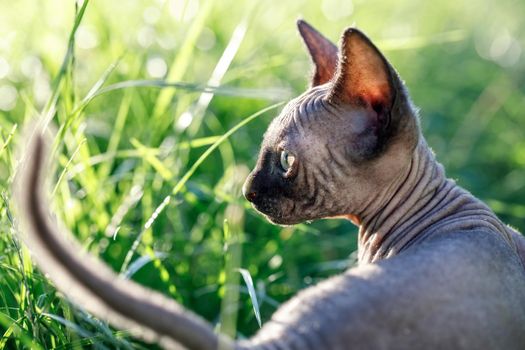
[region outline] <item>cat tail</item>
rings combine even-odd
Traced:
[[[47,145],[43,135],[37,129],[29,139],[16,178],[14,196],[17,213],[20,220],[20,236],[30,249],[38,265],[51,279],[59,290],[100,318],[106,319],[119,328],[128,329],[132,334],[141,338],[148,342],[156,342],[168,349],[235,349],[235,343],[225,336],[215,334],[210,324],[199,316],[187,310],[176,302],[155,291],[147,289],[118,275],[99,260],[84,252],[80,244],[63,236],[72,236],[68,231],[59,229],[59,224],[48,214],[49,201],[43,194],[42,186],[44,171],[47,165]]]

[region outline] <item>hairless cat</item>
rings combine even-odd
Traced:
[[[525,239],[517,232],[503,224],[487,206],[449,179],[422,137],[416,111],[399,76],[381,53],[363,33],[351,27],[343,33],[339,49],[303,20],[297,25],[316,66],[310,88],[300,96],[290,101],[266,132],[258,160],[243,189],[245,197],[273,223],[288,225],[319,218],[346,217],[359,226],[359,265],[301,292],[280,308],[255,336],[246,340],[236,341],[215,333],[209,323],[162,295],[119,277],[101,262],[87,255],[80,257],[78,243],[61,239],[58,227],[48,216],[42,196],[42,173],[45,168],[45,142],[38,132],[29,142],[26,158],[18,175],[16,199],[26,241],[40,267],[47,272],[60,290],[97,315],[109,320],[119,327],[132,327],[136,335],[167,348],[214,349],[525,349]]]

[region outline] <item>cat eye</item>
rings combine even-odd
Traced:
[[[295,156],[285,150],[282,150],[280,156],[280,164],[282,168],[285,172],[288,172],[289,170],[293,165],[295,161]]]

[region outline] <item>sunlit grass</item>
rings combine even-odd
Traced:
[[[525,51],[515,3],[510,10],[505,2],[489,7],[494,23],[487,25],[487,11],[482,7],[459,9],[452,0],[433,4],[431,9],[421,2],[364,3],[328,0],[308,3],[296,2],[175,1],[139,2],[126,7],[117,2],[64,3],[56,1],[33,3],[26,1],[0,3],[0,92],[0,133],[1,214],[0,255],[0,348],[147,348],[141,343],[90,315],[64,298],[32,264],[29,252],[16,240],[17,214],[11,212],[11,185],[17,169],[16,152],[25,125],[32,120],[54,131],[53,158],[49,171],[50,207],[90,253],[97,255],[122,275],[170,296],[209,320],[223,332],[239,337],[252,335],[281,303],[299,290],[350,266],[356,239],[354,226],[344,221],[327,221],[284,228],[269,225],[240,197],[241,185],[255,160],[261,136],[282,102],[304,90],[309,76],[309,62],[295,30],[294,20],[302,15],[336,41],[343,28],[355,22],[377,42],[405,78],[416,103],[422,108],[422,125],[439,158],[448,166],[449,174],[484,199],[506,220],[523,230],[523,200],[525,193],[524,92],[522,59],[514,63],[517,47]]]

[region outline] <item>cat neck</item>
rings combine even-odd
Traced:
[[[360,217],[358,246],[359,258],[360,263],[372,262],[393,256],[433,235],[468,229],[482,228],[502,233],[507,240],[509,240],[508,230],[488,207],[465,190],[455,184],[453,180],[446,178],[443,166],[437,162],[433,153],[422,138],[414,151],[410,164],[406,171],[393,181],[391,185],[376,198],[374,208],[370,208]]]

